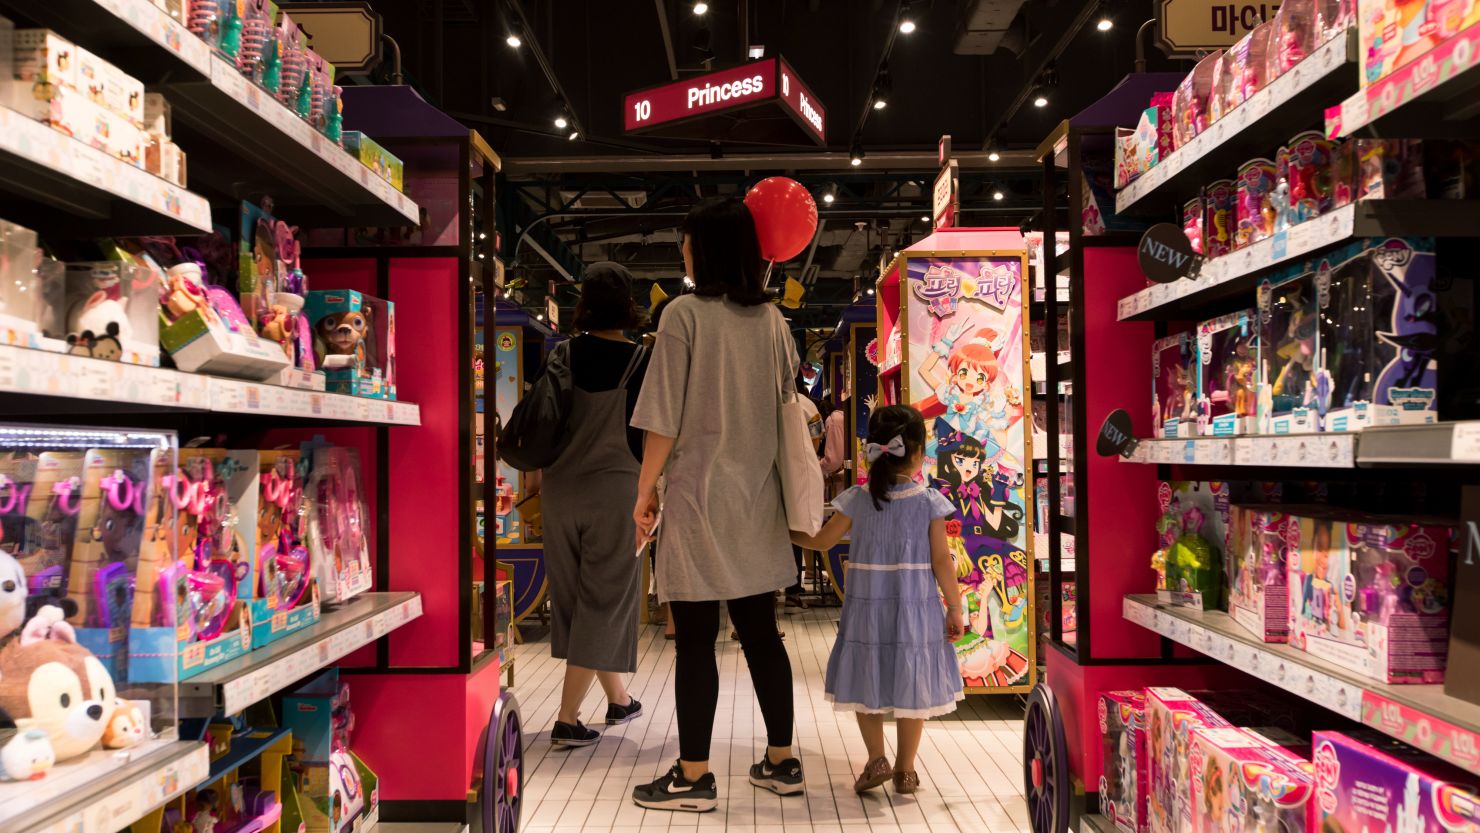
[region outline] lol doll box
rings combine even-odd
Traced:
[[[1147,801],[1146,700],[1144,691],[1113,691],[1100,694],[1098,712],[1105,764],[1099,785],[1101,813],[1125,833],[1144,833],[1148,830]]]
[[[1196,727],[1192,729],[1188,764],[1191,774],[1192,832],[1197,833],[1238,833],[1255,830],[1282,831],[1315,830],[1306,823],[1313,806],[1310,800],[1314,776],[1312,764],[1253,730],[1227,727]]]
[[[1258,318],[1255,310],[1245,310],[1203,322],[1198,329],[1199,390],[1198,419],[1201,434],[1207,436],[1228,436],[1251,433],[1255,427],[1257,408],[1257,378],[1259,359]]]
[[[1427,520],[1372,518],[1334,513],[1299,519],[1298,549],[1289,552],[1288,565],[1290,644],[1310,654],[1387,683],[1441,683],[1447,658],[1449,606],[1447,585],[1451,552],[1455,545],[1455,528]]]
[[[1183,332],[1157,340],[1152,349],[1153,387],[1153,423],[1155,436],[1162,438],[1188,438],[1196,436],[1198,431],[1196,415],[1198,394],[1197,389],[1198,365],[1195,348],[1196,340],[1191,332]]]
[[[1207,705],[1181,689],[1152,687],[1145,691],[1147,730],[1146,749],[1149,787],[1147,791],[1148,827],[1152,833],[1183,833],[1191,829],[1191,771],[1189,765],[1189,747],[1192,729],[1200,727],[1229,727],[1230,723]]]
[[[1376,425],[1431,424],[1435,422],[1438,373],[1439,309],[1434,283],[1436,261],[1428,241],[1389,239],[1364,249],[1357,245],[1318,265],[1315,278],[1321,305],[1320,364],[1327,390],[1319,390],[1318,408],[1324,416],[1325,431],[1353,431]]]
[[[1392,831],[1404,833],[1477,833],[1480,829],[1480,808],[1475,794],[1480,788],[1480,779],[1369,728],[1346,732],[1320,731],[1314,733],[1315,799],[1310,830],[1335,831]]]

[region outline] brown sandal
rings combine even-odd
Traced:
[[[869,761],[856,781],[854,787],[855,792],[860,794],[880,786],[890,779],[892,772],[892,768],[886,757],[882,756]]]
[[[893,774],[893,782],[894,790],[897,794],[904,795],[914,794],[918,789],[920,783],[918,775],[915,771],[896,770]]]

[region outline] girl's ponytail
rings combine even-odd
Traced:
[[[866,454],[868,460],[869,492],[876,510],[882,510],[882,503],[889,500],[889,493],[901,475],[907,474],[910,463],[925,445],[925,428],[922,416],[914,408],[904,405],[889,405],[870,412]]]

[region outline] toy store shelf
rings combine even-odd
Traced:
[[[219,780],[228,773],[254,760],[292,731],[286,728],[274,728],[251,732],[246,737],[234,738],[231,743],[230,750],[226,755],[211,762],[209,776],[194,788],[203,789]]]
[[[293,417],[331,422],[397,425],[420,425],[420,410],[415,403],[389,401],[300,389],[244,380],[221,378],[17,347],[0,345],[0,399],[14,393],[35,400],[25,404],[29,413],[43,408],[56,412],[101,410],[95,404],[108,403],[102,410],[125,411],[191,410]]]
[[[1462,421],[1458,422],[1441,422],[1429,425],[1399,426],[1367,429],[1362,433],[1357,452],[1357,464],[1364,466],[1384,466],[1471,465],[1480,464],[1480,421]]]
[[[1030,356],[1030,378],[1037,380],[1045,380],[1047,375],[1047,354],[1043,352],[1032,352]],[[1057,353],[1057,363],[1060,368],[1067,368],[1072,362],[1072,351],[1062,350]]]
[[[1118,828],[1109,818],[1098,814],[1085,814],[1080,816],[1078,829],[1078,833],[1118,833]]]
[[[1326,131],[1328,136],[1366,135],[1379,137],[1446,138],[1472,136],[1479,112],[1475,92],[1480,86],[1480,69],[1475,58],[1480,46],[1480,24],[1474,24],[1440,44],[1425,55],[1385,78],[1353,94],[1339,105],[1326,109]]]
[[[125,753],[96,750],[83,760],[61,763],[37,781],[9,782],[0,787],[0,831],[34,833],[112,833],[142,818],[146,813],[188,790],[209,775],[209,752],[203,742],[154,740]],[[126,754],[129,760],[121,761],[118,756]]]
[[[1233,622],[1226,613],[1162,605],[1151,595],[1129,595],[1123,599],[1123,616],[1161,635],[1351,719],[1356,720],[1476,774],[1480,774],[1480,706],[1446,696],[1441,685],[1388,685],[1366,678],[1337,665],[1319,660],[1289,646],[1262,642]]]
[[[1140,440],[1127,461],[1137,463],[1318,468],[1352,468],[1356,463],[1357,433],[1333,433],[1316,434],[1256,435],[1233,437],[1203,437],[1183,439],[1150,439]]]
[[[419,593],[404,591],[384,593],[366,593],[323,615],[316,625],[182,682],[181,687],[182,710],[210,699],[205,711],[208,715],[212,710],[229,716],[287,687],[359,648],[370,644],[422,614],[422,599]]]
[[[1424,200],[1369,200],[1353,203],[1216,259],[1204,261],[1198,277],[1148,287],[1118,301],[1118,320],[1178,320],[1236,295],[1246,298],[1246,307],[1254,302],[1254,290],[1264,270],[1355,239],[1394,236],[1466,237],[1480,234],[1480,202]]]
[[[0,194],[0,205],[9,219],[44,232],[60,228],[71,237],[161,235],[191,235],[211,230],[210,209],[206,199],[6,107],[0,105]]]
[[[50,0],[40,3],[29,0],[0,0],[0,6],[14,7],[39,26],[53,29],[71,41],[103,56],[149,85],[166,78],[175,82],[208,79],[211,51],[208,45],[151,0]]]
[[[208,81],[169,84],[168,96],[172,104],[177,142],[191,154],[191,176],[228,195],[262,191],[273,195],[277,213],[305,226],[402,226],[419,224],[419,207],[405,196],[237,71],[234,65],[212,55]]]
[[[1252,157],[1272,157],[1280,144],[1303,129],[1321,127],[1316,114],[1357,87],[1355,30],[1331,39],[1286,73],[1224,116],[1117,193],[1116,211],[1123,214],[1167,213],[1183,204],[1208,183],[1223,178],[1232,178],[1240,165]]]

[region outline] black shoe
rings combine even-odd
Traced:
[[[633,791],[633,800],[639,806],[649,809],[690,812],[708,812],[716,809],[718,802],[716,782],[713,773],[707,773],[692,782],[685,779],[680,765],[676,763],[668,773],[650,784],[638,786]]]
[[[611,726],[624,724],[642,715],[642,704],[634,697],[630,697],[630,702],[626,707],[613,703],[609,703],[608,709],[605,720],[607,725]]]
[[[763,757],[762,761],[752,766],[749,773],[750,784],[783,796],[802,794],[806,790],[800,762],[797,758],[788,758],[777,764],[772,764],[767,757]]]
[[[577,747],[591,746],[601,738],[599,733],[587,727],[578,720],[573,725],[556,720],[550,734],[552,746]]]

